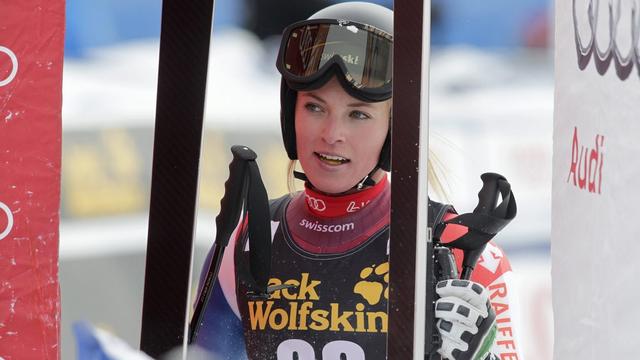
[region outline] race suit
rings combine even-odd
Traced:
[[[355,194],[338,197],[328,197],[307,188],[291,197],[287,196],[271,202],[272,222],[272,253],[270,285],[288,284],[295,287],[277,291],[268,299],[252,299],[247,297],[247,289],[238,275],[247,262],[248,242],[240,236],[232,236],[232,244],[226,249],[218,280],[205,311],[205,320],[195,343],[217,354],[216,359],[297,360],[386,359],[387,310],[389,277],[389,226],[390,186],[386,178],[373,187]],[[492,351],[501,360],[521,359],[511,319],[513,308],[509,262],[499,247],[490,241],[470,278],[489,289],[496,314],[498,331]],[[467,229],[457,225],[448,225],[442,235],[442,242],[459,237]],[[461,266],[462,253],[455,250],[456,263]],[[454,213],[446,213],[444,219],[455,217]]]

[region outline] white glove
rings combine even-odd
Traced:
[[[442,344],[438,352],[444,359],[455,360],[482,360],[491,356],[490,351],[496,336],[495,313],[490,303],[488,291],[481,285],[471,281],[454,279],[437,282],[436,293],[441,297],[436,301],[435,316],[438,319],[436,325],[441,336]]]

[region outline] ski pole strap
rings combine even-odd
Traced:
[[[443,245],[448,247],[462,249],[465,253],[465,258],[463,262],[463,278],[468,278],[485,245],[515,217],[517,212],[516,202],[509,183],[503,176],[493,173],[486,173],[481,176],[484,185],[478,194],[479,203],[472,213],[465,213],[437,225],[434,231],[435,237],[439,238],[447,224],[453,224],[465,226],[469,231],[460,237]],[[496,206],[499,194],[503,200]]]
[[[285,289],[295,288],[295,285],[286,284],[267,286],[271,273],[271,227],[272,209],[256,163],[252,161],[249,165],[248,181],[249,186],[246,204],[248,216],[249,266],[237,266],[237,276],[248,289],[247,297],[256,300],[268,300],[273,292]],[[288,196],[284,196],[274,202],[275,206],[274,211],[277,217],[284,216],[284,210],[291,197]]]
[[[271,240],[270,217],[269,203],[267,193],[260,175],[259,169],[256,161],[248,162],[248,195],[246,201],[248,216],[249,249],[250,249],[250,276],[248,279],[248,287],[253,296],[262,296],[267,295],[267,286],[270,275],[271,263]]]

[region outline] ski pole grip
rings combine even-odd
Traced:
[[[240,145],[235,145],[230,149],[233,155],[233,159],[229,165],[229,176],[225,183],[225,192],[220,202],[220,211],[216,218],[216,244],[225,247],[227,246],[232,233],[236,227],[239,220],[248,186],[245,180],[249,161],[254,161],[257,157],[256,153],[248,147]]]
[[[499,193],[500,195],[498,181],[506,181],[506,178],[499,174],[493,173],[485,173],[481,175],[481,180],[483,181],[483,185],[478,194],[478,204],[472,213],[488,215],[493,211],[497,204]],[[461,279],[469,279],[474,268],[480,256],[484,250],[486,244],[482,244],[480,247],[470,250],[464,251]]]
[[[473,211],[473,213],[486,214],[490,214],[493,210],[497,204],[499,193],[498,181],[502,180],[506,181],[506,178],[499,174],[493,173],[485,173],[480,176],[483,182],[483,186],[478,194],[478,203],[477,207]]]

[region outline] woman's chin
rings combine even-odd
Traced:
[[[339,183],[336,179],[330,179],[322,181],[322,180],[315,182],[310,178],[311,183],[314,185],[314,189],[323,193],[331,195],[336,195],[341,194],[348,191],[353,188],[356,184],[349,184],[345,182],[340,181]]]

